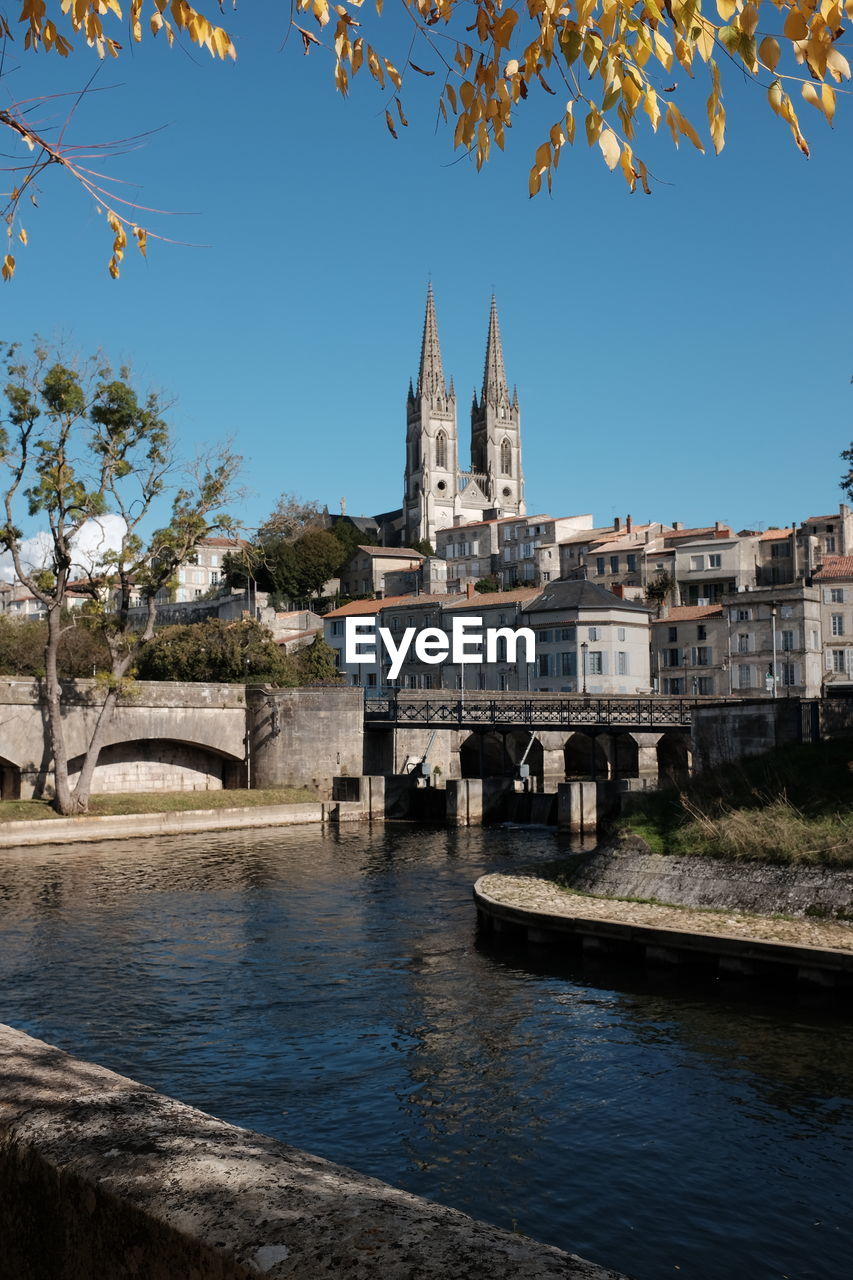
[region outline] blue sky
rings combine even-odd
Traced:
[[[384,126],[382,95],[366,82],[345,103],[332,91],[330,59],[290,43],[282,50],[285,12],[269,0],[226,14],[240,51],[236,66],[213,63],[205,53],[150,42],[100,71],[94,85],[118,87],[87,96],[71,128],[75,142],[117,138],[168,125],[110,171],[140,181],[140,202],[182,212],[156,221],[157,230],[208,248],[151,243],[147,262],[129,250],[119,282],[106,273],[110,237],[87,199],[55,173],[43,184],[41,206],[25,218],[30,247],[19,248],[16,280],[0,289],[0,337],[27,340],[35,331],[85,353],[99,346],[176,401],[170,413],[184,450],[232,435],[246,458],[244,520],[257,525],[285,489],[359,514],[389,509],[401,501],[407,382],[416,373],[427,278],[433,278],[445,368],[456,379],[463,458],[467,452],[470,391],[480,381],[491,291],[497,292],[509,379],[519,384],[528,508],[557,515],[590,511],[604,524],[616,514],[700,524],[722,519],[739,528],[781,524],[838,507],[839,452],[853,437],[853,327],[850,307],[851,109],[841,98],[834,131],[805,103],[799,112],[813,151],[808,162],[794,148],[787,127],[767,110],[764,93],[728,72],[728,145],[720,158],[698,156],[686,141],[676,154],[666,131],[638,149],[658,178],[652,197],[634,194],[581,142],[561,160],[553,195],[527,199],[527,174],[535,146],[558,115],[562,99],[532,96],[507,149],[478,175],[466,160],[456,164],[448,130],[435,128],[434,83],[415,76],[403,95],[410,124],[395,143]],[[0,83],[6,98],[81,86],[96,60],[85,50],[67,62],[26,53]],[[405,61],[404,29],[392,14],[385,42],[398,66]]]

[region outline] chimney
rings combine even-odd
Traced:
[[[473,598],[475,594],[475,588],[473,582],[469,581],[466,585],[466,595],[469,600]]]
[[[632,517],[629,513],[626,517],[626,531],[630,534],[632,531]]]
[[[614,517],[613,526],[613,530],[616,532],[620,531],[621,521],[619,517]]]
[[[680,532],[683,528],[682,522],[678,521],[674,521],[672,525],[673,531]]]
[[[721,523],[718,519],[715,523],[715,534],[719,535],[721,531],[722,527]]]

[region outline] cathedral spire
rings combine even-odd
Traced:
[[[446,399],[447,395],[438,336],[433,290],[431,281],[428,286],[427,298],[417,390],[419,396],[422,395],[433,401],[439,398]]]
[[[495,295],[493,293],[492,297],[484,372],[482,394],[482,403],[496,403],[502,399],[508,400],[508,392]]]

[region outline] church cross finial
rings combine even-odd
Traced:
[[[433,401],[439,398],[446,399],[447,393],[444,376],[438,335],[433,288],[430,280],[428,288],[417,391],[419,396],[424,395]]]
[[[483,402],[495,403],[502,399],[508,399],[508,392],[495,294],[492,297],[483,381],[482,396]]]

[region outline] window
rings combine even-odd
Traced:
[[[752,667],[748,665],[741,665],[737,667],[738,680],[737,678],[737,687],[741,689],[751,688],[752,684]]]
[[[661,656],[662,666],[667,667],[675,667],[680,665],[680,653],[678,648],[666,649],[661,651]]]
[[[396,615],[391,618],[391,628],[392,632],[397,632],[399,629],[399,619]]]
[[[787,605],[781,605],[781,617],[786,618],[791,618],[794,614],[794,607],[789,604]]]
[[[617,574],[619,571],[619,559],[618,555],[610,555],[610,572],[613,574]]]
[[[838,673],[845,673],[845,649],[832,649],[833,670]]]
[[[789,661],[785,661],[780,664],[779,672],[781,684],[789,687],[798,684],[797,671],[797,664]]]
[[[576,637],[575,627],[565,627],[555,631],[555,638],[559,641],[574,641]]]
[[[722,559],[721,554],[717,553],[708,555],[708,566],[710,569],[721,568],[721,563]]]
[[[344,632],[344,625],[343,620],[334,620],[332,623],[332,636],[341,636]]]
[[[835,536],[831,534],[827,534],[825,541],[825,550],[827,554],[834,554],[836,549],[836,540]]]
[[[544,572],[542,575],[542,581],[546,582],[550,581],[551,577],[550,572]]]
[[[552,667],[553,661],[553,655],[549,654],[538,654],[538,670],[537,674],[541,677],[550,677],[553,673]]]
[[[588,674],[597,675],[603,674],[603,655],[601,651],[589,651],[588,656]]]
[[[791,651],[795,648],[794,639],[794,632],[791,630],[783,630],[781,633],[781,647],[783,651]]]
[[[576,677],[577,673],[577,656],[575,652],[563,652],[559,654],[560,670],[559,675],[569,677]]]
[[[605,561],[604,557],[597,557],[596,562],[596,575],[603,575],[605,572]]]
[[[624,676],[628,674],[628,656],[627,652],[621,651],[617,653],[617,675]]]
[[[705,696],[714,694],[714,676],[700,676],[698,679],[698,687],[697,692],[701,695]]]
[[[831,631],[833,636],[839,636],[844,634],[844,618],[842,614],[831,614]]]
[[[772,543],[771,550],[771,558],[777,558],[788,557],[790,554],[790,545],[788,540]]]
[[[219,567],[219,556],[216,554],[212,554],[210,557],[210,565],[213,567]]]
[[[749,621],[751,618],[751,611],[748,609],[738,609],[736,617],[738,621]]]
[[[377,678],[375,673],[368,673],[367,678],[367,688],[376,688]]]
[[[705,559],[703,555],[690,556],[690,572],[704,570],[704,563]]]
[[[705,640],[707,637],[707,630],[705,625],[699,624],[697,627],[697,640]]]
[[[212,570],[210,574],[210,585],[218,585],[220,581],[220,572],[216,570]]]
[[[626,568],[628,573],[635,573],[637,570],[637,557],[635,553],[631,553],[626,556]]]
[[[588,637],[590,641],[596,641],[600,639],[600,628],[594,626],[590,626],[588,630]]]
[[[501,444],[500,455],[500,466],[501,474],[505,476],[512,476],[512,452],[510,442],[505,438]]]
[[[626,637],[626,629],[623,627],[618,627],[617,630],[617,638],[619,642],[624,642]]]
[[[830,588],[830,601],[833,603],[844,603],[844,592],[843,588]]]
[[[664,687],[664,693],[670,695],[680,695],[684,693],[683,681],[681,677],[676,677],[672,678],[665,678],[663,683]]]
[[[526,558],[531,558],[533,554],[533,543],[525,543],[523,547],[523,556]]]
[[[677,627],[672,627],[672,626],[668,628],[668,641],[672,643],[677,641]]]
[[[435,463],[437,468],[443,469],[447,469],[447,437],[443,431],[439,431],[436,437],[435,448]]]
[[[738,640],[737,651],[740,653],[746,653],[750,651],[750,635],[747,633],[739,633],[737,638]]]
[[[550,628],[539,632],[539,638],[542,643],[551,643],[553,638],[553,632]]]
[[[708,666],[712,665],[712,649],[708,646],[700,646],[695,651],[695,665],[700,666]]]

